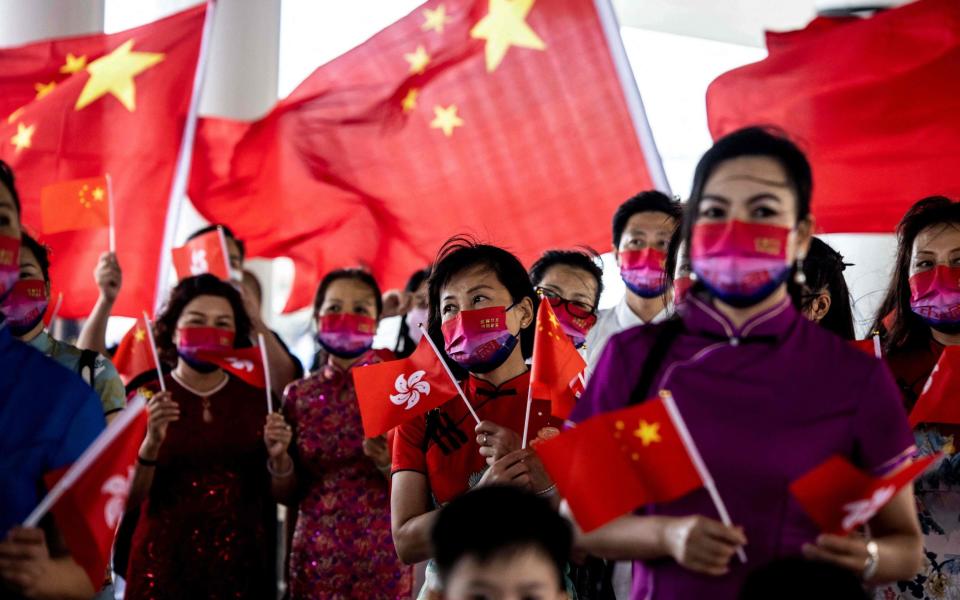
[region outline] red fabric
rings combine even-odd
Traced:
[[[909,423],[913,428],[922,423],[931,423],[951,425],[960,425],[960,402],[957,402],[957,393],[960,388],[960,347],[947,346],[943,350],[920,395],[909,416]]]
[[[367,438],[374,438],[428,411],[440,406],[452,398],[458,396],[458,391],[426,338],[422,338],[413,354],[406,358],[355,368],[351,371],[360,408],[364,431]]]
[[[703,483],[661,399],[656,399],[625,409],[597,415],[555,438],[534,447],[548,472],[569,504],[578,525],[585,531],[591,531],[645,504],[671,501],[702,487]]]
[[[124,383],[128,383],[138,375],[156,368],[147,333],[147,328],[141,315],[133,326],[122,338],[113,357],[113,363]]]
[[[880,350],[878,338],[877,335],[863,340],[855,340],[849,341],[853,346],[865,353],[878,358],[882,357]]]
[[[455,233],[469,232],[510,249],[526,262],[538,257],[544,248],[581,244],[597,246],[608,244],[609,215],[626,197],[653,186],[628,110],[593,0],[543,0],[533,3],[524,23],[543,41],[544,50],[511,45],[495,70],[487,71],[484,40],[471,37],[470,32],[499,3],[486,0],[431,0],[362,45],[318,69],[263,119],[252,124],[204,118],[198,130],[189,195],[200,213],[211,221],[226,223],[246,240],[249,256],[293,258],[297,271],[286,311],[310,306],[317,281],[333,267],[367,265],[385,288],[401,287],[411,272],[430,262],[441,243]],[[447,134],[431,125],[438,112],[453,107],[463,123]],[[441,31],[424,27],[426,10],[439,10],[442,5],[448,18]],[[422,73],[413,73],[406,57],[420,47],[431,58]],[[416,106],[404,111],[404,99],[417,89]]]
[[[576,390],[583,388],[579,384],[579,376],[586,367],[586,363],[562,328],[549,302],[541,301],[537,314],[531,370],[531,389],[534,398],[551,401],[551,414],[562,419],[568,419],[577,399]]]
[[[12,165],[23,204],[23,221],[32,232],[42,232],[41,189],[55,182],[110,174],[115,202],[118,259],[124,270],[123,287],[112,314],[136,317],[144,306],[153,306],[171,183],[188,108],[201,37],[205,9],[201,6],[135,29],[109,35],[96,34],[41,42],[0,51],[0,158]],[[60,290],[65,294],[60,316],[66,318],[87,317],[99,293],[90,280],[100,254],[109,248],[107,227],[43,235],[41,239],[51,247],[51,276],[54,299]],[[94,99],[86,84],[94,80],[90,71],[112,71],[101,67],[130,51],[125,61],[147,59],[158,52],[164,57],[132,76],[132,94],[108,92]],[[85,57],[85,66],[74,61],[72,74],[68,54],[73,58]],[[29,136],[29,146],[15,146],[15,137],[24,143]]]
[[[41,189],[41,231],[45,234],[109,227],[109,212],[108,185],[105,177],[95,177],[54,183]]]
[[[800,143],[812,163],[815,183],[813,209],[819,229],[826,232],[891,232],[908,207],[921,197],[933,194],[960,195],[960,169],[956,168],[960,150],[960,49],[960,4],[952,0],[921,0],[865,19],[828,26],[818,20],[802,31],[775,36],[767,59],[726,73],[713,82],[707,92],[708,125],[715,139],[745,125],[768,124],[779,126]]]
[[[212,352],[201,350],[196,353],[196,358],[201,361],[208,362],[217,366],[241,379],[252,386],[265,389],[266,385],[265,371],[259,346],[249,348],[240,348],[232,349],[228,352]]]
[[[941,455],[937,454],[923,457],[884,477],[874,477],[861,471],[840,455],[833,456],[790,484],[790,491],[817,525],[826,533],[844,534],[867,522],[905,486],[923,473]]]
[[[143,410],[131,420],[103,450],[95,461],[70,488],[52,509],[56,522],[73,557],[85,570],[95,589],[99,589],[103,582],[116,530],[124,510],[138,452],[145,435],[147,426],[147,412]],[[45,475],[45,482],[49,489],[60,479],[67,468]],[[101,436],[112,432],[110,427]]]
[[[207,273],[226,281],[230,280],[230,266],[222,230],[218,229],[188,241],[184,246],[172,250],[173,263],[179,280],[189,277]]]

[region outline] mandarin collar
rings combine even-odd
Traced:
[[[787,335],[797,321],[801,317],[792,304],[789,295],[772,307],[751,317],[738,328],[710,301],[691,295],[686,304],[684,320],[688,328],[692,331],[712,337],[722,337],[734,340],[756,338],[765,338],[778,339]]]
[[[489,395],[498,395],[495,393],[510,390],[518,391],[523,390],[522,397],[526,397],[529,381],[530,369],[503,383],[500,386],[496,386],[471,374],[468,378],[467,383],[467,394],[471,397],[475,397],[479,390],[494,393]]]

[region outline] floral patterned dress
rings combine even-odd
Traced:
[[[285,392],[284,412],[295,433],[295,442],[291,449],[296,465],[299,490],[299,511],[291,545],[289,565],[289,590],[291,599],[410,598],[414,574],[398,560],[391,536],[388,481],[362,450],[363,430],[351,374],[328,364],[315,374],[291,384]],[[367,353],[355,366],[380,361],[373,353]]]

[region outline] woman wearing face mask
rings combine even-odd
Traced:
[[[885,322],[889,326],[884,335],[884,356],[902,392],[905,405],[909,411],[914,405],[945,347],[960,344],[960,203],[939,196],[921,199],[905,214],[898,227],[898,248],[894,273],[888,292],[878,314],[876,329],[883,332]],[[960,527],[956,519],[960,508],[960,461],[954,447],[960,428],[948,425],[922,424],[913,434],[922,455],[942,451],[948,456],[915,484],[916,502],[924,532],[924,563],[918,573],[878,593],[877,597],[887,599],[919,599],[952,598],[960,595],[960,542],[956,542]]]
[[[811,238],[809,251],[803,261],[802,268],[804,276],[803,283],[789,282],[788,288],[795,307],[807,318],[846,340],[855,340],[855,335],[852,311],[848,289],[843,273],[847,266],[842,255],[818,238]]]
[[[792,306],[785,285],[808,248],[812,225],[810,213],[811,171],[804,155],[792,142],[762,129],[749,127],[722,138],[703,156],[696,171],[684,232],[697,282],[680,316],[657,327],[632,329],[612,338],[573,416],[574,421],[643,401],[664,389],[671,391],[735,525],[721,524],[707,492],[701,489],[676,501],[648,506],[582,538],[583,547],[605,557],[635,559],[634,598],[734,598],[750,569],[779,557],[800,555],[844,566],[873,584],[913,574],[920,561],[920,534],[909,488],[900,492],[869,521],[872,539],[823,535],[788,490],[789,483],[834,455],[841,455],[866,472],[883,473],[899,467],[915,449],[894,382],[883,364],[802,317]],[[750,564],[741,564],[734,552],[744,545]]]
[[[531,268],[529,273],[536,292],[549,301],[562,328],[577,348],[582,350],[585,344],[587,335],[597,320],[597,307],[603,288],[602,277],[603,273],[600,258],[594,251],[560,250],[549,250],[543,254]]]
[[[391,540],[388,489],[391,454],[386,436],[365,440],[351,370],[356,367],[381,362],[380,355],[371,349],[382,307],[381,293],[371,274],[358,269],[332,271],[322,281],[315,296],[314,311],[318,326],[318,341],[329,357],[315,374],[291,384],[285,392],[284,415],[296,432],[292,461],[287,460],[285,485],[276,489],[278,500],[299,505],[290,554],[288,586],[291,599],[350,597],[363,598],[410,598],[413,573],[398,560]]]
[[[426,268],[415,272],[409,279],[405,288],[405,306],[401,309],[402,318],[397,341],[394,352],[397,358],[405,358],[411,355],[420,341],[421,335],[420,324],[426,326],[428,315],[427,284],[431,269]]]
[[[248,340],[250,324],[240,296],[233,286],[208,274],[181,280],[156,323],[156,342],[162,360],[174,368],[164,379],[167,392],[160,392],[156,382],[141,390],[148,398],[148,432],[141,446],[127,506],[139,506],[140,514],[131,544],[126,589],[126,599],[235,598],[261,599],[275,596],[275,507],[269,486],[280,484],[279,447],[289,442],[290,432],[278,415],[267,415],[263,390],[251,386],[198,357],[198,352],[230,354],[236,340]],[[265,445],[265,427],[270,459]]]

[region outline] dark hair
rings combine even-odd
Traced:
[[[397,341],[394,349],[394,353],[397,358],[405,358],[414,352],[416,345],[410,335],[410,330],[405,318],[401,318],[400,323]],[[406,284],[405,289],[406,293],[413,293],[429,279],[431,268],[427,267],[416,271],[410,276]]]
[[[878,311],[874,325],[874,331],[883,332],[885,354],[898,350],[920,348],[929,343],[931,336],[929,325],[911,310],[911,294],[909,284],[910,264],[915,239],[923,230],[931,226],[952,224],[960,228],[960,204],[944,196],[931,196],[919,200],[907,211],[897,227],[898,247],[893,275],[885,297]],[[891,327],[887,330],[883,324],[888,315],[893,315]]]
[[[813,237],[811,241],[810,249],[803,261],[803,272],[807,282],[802,286],[795,283],[793,279],[788,280],[788,289],[795,307],[801,311],[808,309],[820,291],[826,289],[831,297],[830,309],[819,324],[824,328],[847,340],[854,340],[855,334],[849,291],[843,274],[846,267],[843,256],[819,238]]]
[[[613,245],[618,248],[624,231],[630,218],[636,214],[646,212],[660,212],[675,220],[679,226],[682,219],[683,213],[682,205],[678,200],[658,191],[652,190],[641,192],[630,198],[620,205],[615,212],[612,221],[612,231]]]
[[[603,275],[602,260],[597,252],[591,248],[585,248],[580,250],[547,250],[532,266],[529,271],[531,282],[534,286],[539,285],[550,268],[557,265],[564,265],[585,271],[596,280],[597,288],[594,300],[594,308],[598,306],[603,287]]]
[[[189,241],[206,234],[215,231],[219,228],[223,230],[225,237],[231,240],[237,245],[240,255],[241,261],[245,260],[246,252],[245,243],[235,235],[235,234],[228,226],[221,224],[211,224],[192,233],[186,240]]]
[[[49,283],[49,269],[50,265],[49,256],[49,251],[48,247],[40,243],[26,232],[22,232],[21,237],[21,245],[32,253],[35,257],[40,267],[44,281]]]
[[[571,550],[573,537],[571,527],[544,499],[514,486],[490,486],[472,490],[453,500],[440,511],[431,534],[439,576],[444,583],[458,562],[465,557],[472,557],[482,563],[505,558],[522,551],[534,550],[548,559],[555,568],[558,586],[564,590],[564,572]]]
[[[738,600],[766,600],[774,597],[780,600],[805,600],[809,598],[820,598],[824,600],[865,600],[869,598],[856,574],[842,567],[826,563],[810,561],[795,557],[776,560],[755,570],[746,578],[738,596]]]
[[[781,131],[774,128],[753,126],[735,131],[719,139],[701,158],[695,170],[690,198],[687,204],[683,238],[689,243],[692,228],[699,213],[699,206],[707,182],[718,166],[727,161],[742,157],[768,157],[774,159],[782,166],[797,197],[797,223],[809,217],[813,184],[811,167],[804,153]]]
[[[205,295],[221,297],[227,300],[233,309],[235,326],[235,338],[234,347],[250,347],[251,323],[239,292],[230,284],[210,274],[203,274],[181,280],[171,292],[167,302],[155,323],[155,339],[161,360],[171,366],[177,363],[177,350],[172,338],[177,328],[177,322],[188,304],[196,298]]]
[[[321,281],[316,292],[313,305],[313,314],[316,315],[323,303],[329,287],[336,281],[341,280],[351,280],[359,282],[369,287],[375,297],[376,309],[377,313],[375,317],[379,318],[383,311],[383,301],[380,288],[375,279],[368,271],[358,268],[345,268],[335,270],[327,273]]]
[[[0,184],[7,188],[12,198],[18,215],[21,215],[21,205],[15,182],[15,177],[11,168],[5,161],[0,160]]]
[[[492,271],[500,282],[509,292],[514,303],[519,303],[525,298],[530,298],[535,312],[539,303],[526,270],[521,263],[513,254],[499,247],[481,243],[468,236],[460,235],[448,239],[440,249],[429,280],[429,324],[428,331],[440,350],[445,348],[441,329],[442,317],[440,310],[440,291],[454,276],[471,267],[482,266]],[[520,344],[523,357],[528,358],[532,355],[534,332],[534,326],[529,326],[520,331]],[[454,374],[466,377],[465,371],[443,353]]]

